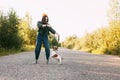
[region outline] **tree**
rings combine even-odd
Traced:
[[[36,30],[32,28],[32,19],[28,13],[26,13],[25,17],[22,19],[20,19],[19,23],[20,21],[19,27],[20,31],[19,29],[19,34],[23,39],[24,46],[25,45],[31,45],[32,44],[33,46],[33,42],[35,45],[35,40],[37,32]]]
[[[109,39],[109,44],[110,46],[106,49],[106,53],[111,54],[119,54],[120,56],[120,0],[110,0],[110,4],[108,5],[110,5],[109,14],[108,19],[109,17],[109,31],[108,36],[109,34],[109,38],[108,41]]]
[[[30,45],[35,45],[36,43],[37,29],[36,31],[33,27],[32,29],[31,27],[29,36],[30,42],[29,46]]]
[[[49,39],[50,47],[55,46],[59,46],[59,44],[56,38],[53,34],[50,33],[49,35]]]
[[[111,24],[111,22],[120,20],[120,0],[110,0],[109,3],[109,10],[108,15],[109,21]]]
[[[18,34],[19,29],[18,28],[19,23],[19,19],[17,15],[16,16],[16,12],[12,9],[8,12],[7,16],[2,14],[1,12],[0,17],[0,46],[4,48],[10,49],[13,48],[18,49],[22,47],[22,39]]]

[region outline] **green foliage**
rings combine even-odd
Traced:
[[[22,47],[22,40],[20,36],[19,37],[18,32],[19,28],[18,30],[19,20],[17,16],[15,11],[14,10],[10,10],[8,13],[8,15],[6,16],[1,13],[0,16],[0,47],[11,49],[13,48],[18,49]]]
[[[11,54],[22,51],[26,51],[27,49],[27,51],[32,49],[32,51],[35,47],[36,40],[37,30],[36,30],[33,28],[31,28],[31,18],[27,13],[25,17],[26,18],[21,19],[20,20],[16,14],[16,13],[12,8],[6,15],[2,12],[0,12],[0,56],[5,55]]]
[[[10,49],[0,48],[0,56],[10,55],[11,54],[15,54],[20,52],[20,50]]]
[[[70,49],[74,49],[72,48],[79,49],[80,48],[79,43],[76,42],[79,42],[76,35],[73,35],[67,38],[66,39],[62,44],[63,47],[66,47]],[[76,47],[75,48],[75,46],[76,46]]]
[[[55,36],[51,34],[50,33],[49,38],[50,47],[55,46],[60,46],[60,45],[57,40]]]

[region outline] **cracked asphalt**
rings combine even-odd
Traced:
[[[120,80],[120,57],[108,55],[97,55],[88,53],[75,50],[72,50],[63,48],[59,48],[58,54],[59,54],[64,57],[62,65],[57,64],[57,61],[54,59],[50,58],[50,62],[47,66],[46,61],[45,54],[44,50],[42,50],[38,61],[38,64],[35,64],[34,56],[34,51],[28,52],[24,52],[17,54],[6,56],[4,56],[0,57],[0,80]]]

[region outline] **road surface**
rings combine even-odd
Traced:
[[[6,56],[4,56],[0,57],[0,80],[120,80],[120,58],[116,56],[106,55],[96,55],[88,53],[82,52],[75,50],[71,50],[63,48],[60,48],[58,52],[64,58],[63,60],[63,64],[61,65],[57,64],[57,61],[53,59],[50,59],[50,62],[47,66],[46,62],[44,50],[41,52],[38,64],[35,64],[34,55],[34,51],[28,52],[24,52],[17,54]]]

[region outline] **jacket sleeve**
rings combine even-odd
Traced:
[[[51,27],[49,27],[49,31],[54,34],[57,32]]]

